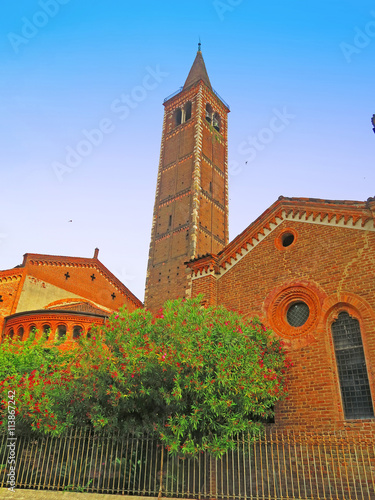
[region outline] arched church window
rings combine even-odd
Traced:
[[[57,330],[57,335],[59,339],[66,337],[67,329],[66,325],[58,325]]]
[[[182,112],[181,108],[177,108],[174,112],[174,120],[175,126],[177,126],[181,124],[182,120]]]
[[[81,335],[83,330],[81,326],[76,325],[73,329],[73,339],[78,339]]]
[[[191,117],[192,111],[192,105],[191,101],[189,101],[185,104],[184,109],[184,122],[188,121]]]
[[[374,413],[363,345],[359,321],[355,318],[351,317],[348,312],[344,311],[339,313],[337,320],[333,322],[331,327],[340,385],[345,418],[348,419],[361,419],[374,417]]]
[[[29,337],[31,334],[35,334],[36,330],[37,330],[35,325],[30,325],[28,331]]]
[[[13,339],[14,335],[14,330],[12,329],[14,328],[10,329],[9,334],[9,338],[12,339]]]
[[[221,120],[219,114],[215,112],[213,116],[213,126],[219,133],[221,125]]]
[[[208,102],[206,105],[206,121],[211,124],[212,123],[212,119],[213,111],[211,106]]]
[[[24,329],[22,326],[18,328],[17,334],[18,340],[22,340],[23,338],[24,333]]]

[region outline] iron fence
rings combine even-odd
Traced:
[[[218,460],[204,453],[194,458],[180,458],[169,454],[161,443],[152,437],[114,434],[99,434],[83,429],[77,429],[63,437],[48,437],[18,436],[16,443],[16,487],[37,490],[56,490],[159,497],[235,500],[266,499],[273,500],[300,499],[375,500],[375,440],[360,433],[347,432],[327,433],[312,433],[269,431],[260,436],[238,435],[236,447]],[[9,471],[7,437],[0,436],[0,487],[7,487],[7,480]]]

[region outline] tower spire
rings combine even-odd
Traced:
[[[199,38],[198,50],[194,61],[187,78],[184,85],[183,90],[201,80],[205,83],[210,90],[212,90],[212,88],[208,75],[201,50],[201,43]]]

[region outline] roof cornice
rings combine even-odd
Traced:
[[[375,198],[370,198],[365,202],[342,200],[326,200],[310,198],[289,198],[281,196],[270,207],[233,240],[217,255],[207,255],[193,260],[187,263],[193,273],[193,279],[210,274],[218,277],[222,275],[254,248],[270,233],[285,221],[292,221],[358,230],[363,230],[375,232]]]

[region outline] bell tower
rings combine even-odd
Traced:
[[[217,254],[228,242],[228,176],[227,153],[227,118],[229,107],[212,88],[207,72],[199,43],[196,57],[183,87],[164,100],[164,115],[161,148],[146,282],[145,307],[153,311],[158,310],[167,299],[189,296],[191,285],[189,276],[185,269],[185,262],[208,253]]]

